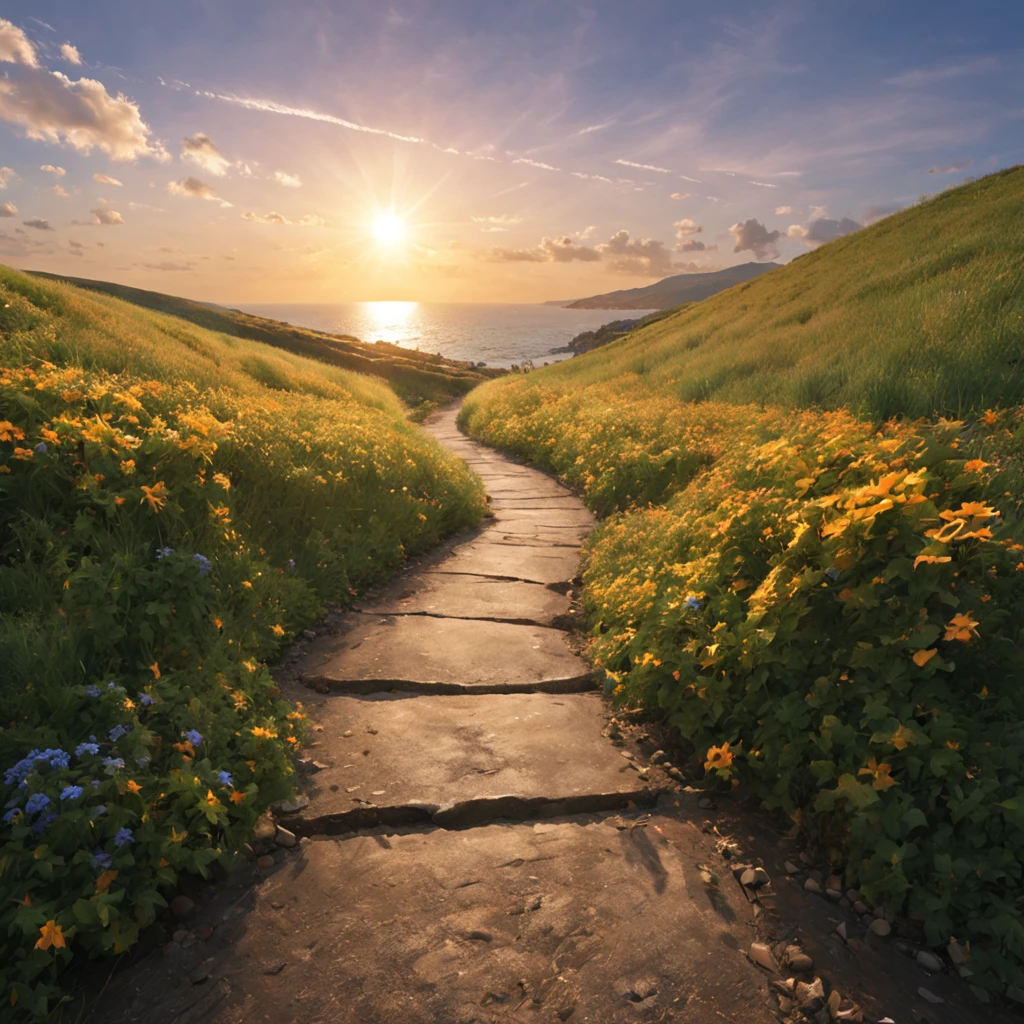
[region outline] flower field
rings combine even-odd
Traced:
[[[324,600],[344,601],[451,531],[477,521],[485,507],[481,488],[464,466],[405,421],[403,408],[385,384],[105,299],[102,308],[67,286],[42,284],[4,268],[0,273],[0,695],[0,997],[13,1015],[44,1015],[59,995],[59,974],[75,958],[125,951],[161,908],[181,877],[227,865],[265,808],[291,793],[291,755],[301,741],[304,716],[279,697],[264,663],[320,612]]]
[[[802,408],[794,395],[780,392],[778,405],[685,400],[688,311],[677,315],[676,349],[669,344],[670,317],[649,331],[565,364],[483,385],[465,402],[461,421],[472,434],[552,470],[575,488],[604,520],[589,541],[583,578],[594,656],[606,675],[606,689],[620,704],[672,724],[692,753],[692,769],[787,818],[815,855],[846,871],[847,881],[900,918],[911,935],[939,948],[954,938],[968,953],[959,973],[981,989],[1024,984],[1024,579],[1024,409],[1015,407],[1017,378],[1007,377],[1008,399],[992,390],[965,398],[962,418],[870,420],[845,411]],[[697,304],[724,318],[782,271]],[[817,251],[815,260],[841,274],[845,240]],[[955,390],[963,366],[951,362],[936,394]],[[722,373],[719,392],[757,381]],[[993,322],[982,318],[971,330],[979,337]],[[731,348],[704,355],[728,363]],[[853,237],[867,248],[873,228]],[[1001,324],[1009,307],[993,305]]]

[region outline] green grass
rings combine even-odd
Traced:
[[[718,401],[852,410],[869,417],[955,415],[1024,399],[1024,169],[1018,166],[959,187],[806,254],[786,266],[688,307],[595,353],[573,359],[544,370],[542,380],[553,387],[579,387],[636,373],[645,389],[689,401]]]
[[[447,359],[438,355],[413,351],[388,343],[369,344],[351,336],[329,334],[233,310],[164,294],[106,282],[34,272],[32,276],[46,280],[66,283],[101,296],[109,296],[153,311],[170,315],[222,335],[256,342],[344,369],[381,378],[387,381],[401,398],[414,408],[426,403],[440,403],[464,394],[481,382],[501,375],[504,370],[476,367],[472,363]],[[77,326],[86,327],[95,323],[96,311],[94,306]],[[180,328],[184,342],[195,335],[187,328]],[[165,317],[159,322],[164,332],[168,331]],[[107,308],[118,308],[107,302]]]
[[[16,1017],[44,1017],[58,996],[61,973],[71,960],[127,951],[185,877],[228,865],[266,806],[292,792],[292,754],[301,740],[303,715],[281,699],[265,664],[331,601],[345,602],[451,532],[479,521],[486,508],[481,485],[465,465],[411,423],[391,383],[102,295],[0,268],[0,773],[0,1001]],[[36,948],[45,928],[60,927],[65,945]]]

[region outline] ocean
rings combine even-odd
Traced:
[[[403,302],[368,302],[343,304],[245,304],[234,306],[244,312],[330,333],[348,334],[368,342],[382,340],[456,359],[507,367],[530,359],[536,366],[570,357],[566,353],[552,354],[551,350],[567,345],[580,332],[594,329],[613,320],[639,318],[651,311],[632,311],[567,309],[555,306],[524,304],[454,304]]]

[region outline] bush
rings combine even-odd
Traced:
[[[969,948],[970,962],[960,971],[982,985],[1024,981],[1024,932],[1018,909],[1024,898],[1024,698],[1019,681],[1024,675],[1024,525],[1019,517],[1021,412],[989,413],[979,422],[902,423],[877,428],[844,413],[821,414],[714,404],[684,405],[638,394],[625,382],[558,394],[531,380],[512,379],[485,387],[466,404],[465,419],[472,432],[550,466],[582,489],[589,505],[612,514],[588,543],[584,593],[594,631],[592,652],[607,674],[609,691],[617,701],[667,719],[692,743],[707,772],[792,818],[813,843],[846,849],[848,878],[871,899],[916,922],[927,942],[939,946],[954,937]],[[670,461],[683,471],[652,473]]]

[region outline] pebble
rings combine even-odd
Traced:
[[[206,942],[212,937],[214,930],[213,926],[207,924],[198,926],[194,931],[194,939],[199,942]]]
[[[853,911],[862,917],[870,913],[868,906],[862,901],[856,901],[853,905]]]
[[[793,970],[797,972],[807,972],[812,970],[814,965],[813,960],[810,956],[797,946],[788,946],[785,952],[785,959],[788,966]]]
[[[833,902],[837,903],[842,899],[842,895],[841,891],[835,888],[826,888],[825,893],[826,897]]]
[[[840,895],[842,895],[842,879],[837,875],[833,874],[828,877],[825,884],[827,889],[831,889],[839,891]]]
[[[702,809],[713,809],[715,805],[711,799],[707,797],[702,797],[698,802],[698,806]]]
[[[884,937],[891,933],[891,926],[883,918],[873,918],[869,926],[869,930],[876,935]]]
[[[936,1005],[943,1004],[946,1000],[924,987],[919,987],[917,990],[918,995],[920,996],[928,1002]]]
[[[794,978],[788,978],[786,979],[780,979],[772,980],[771,986],[786,995],[790,996],[794,995],[796,982]]]
[[[649,760],[651,764],[656,764],[666,759],[667,756],[664,750],[658,749],[651,754]]]
[[[670,777],[679,782],[684,781],[685,777],[682,771],[676,767],[668,767],[666,772]],[[712,807],[715,805],[709,800],[707,802],[707,807]],[[702,799],[700,806],[705,806],[705,803]]]
[[[950,941],[947,947],[947,952],[952,963],[957,966],[961,966],[967,963],[969,958],[966,951],[958,943],[954,937]]]
[[[778,968],[774,957],[769,946],[765,944],[756,942],[751,944],[749,951],[750,959],[757,964],[774,973],[778,973]]]
[[[172,900],[169,906],[170,911],[177,920],[187,920],[194,914],[195,906],[194,901],[186,895],[179,895]]]
[[[850,901],[851,905],[860,901],[861,897],[860,891],[854,888],[849,888],[845,894],[846,898]]]
[[[807,878],[804,883],[804,887],[805,891],[816,894],[820,894],[822,890],[821,884],[813,878]]]
[[[791,861],[787,860],[784,865],[784,868],[787,874],[792,875],[798,874],[801,869]]]
[[[304,795],[298,795],[294,801],[283,801],[273,806],[282,814],[293,814],[309,806],[309,798]]]
[[[795,991],[798,1004],[803,1010],[815,1011],[821,1007],[825,999],[823,985],[820,978],[816,978],[810,983],[798,982]]]
[[[620,756],[628,760],[633,760],[635,756],[632,752],[628,751],[620,751]]]
[[[922,950],[917,953],[916,960],[917,964],[924,969],[936,973],[941,972],[943,968],[943,963],[941,959],[933,953],[925,950]]]
[[[258,858],[257,865],[261,870],[266,870],[272,868],[275,862],[273,856],[268,854],[266,854]]]
[[[173,942],[180,943],[188,937],[189,933],[186,929],[177,929],[172,936]]]
[[[342,733],[342,737],[349,738],[353,736],[354,734],[353,730],[349,729],[350,730],[346,730]]]
[[[278,825],[275,837],[275,841],[277,845],[286,848],[294,848],[298,843],[298,837],[292,832],[279,826]]]
[[[845,941],[848,937],[848,926],[846,921],[842,921],[836,928],[836,933]]]
[[[771,879],[763,867],[751,867],[743,871],[740,879],[741,885],[748,888],[757,889],[769,884]]]

